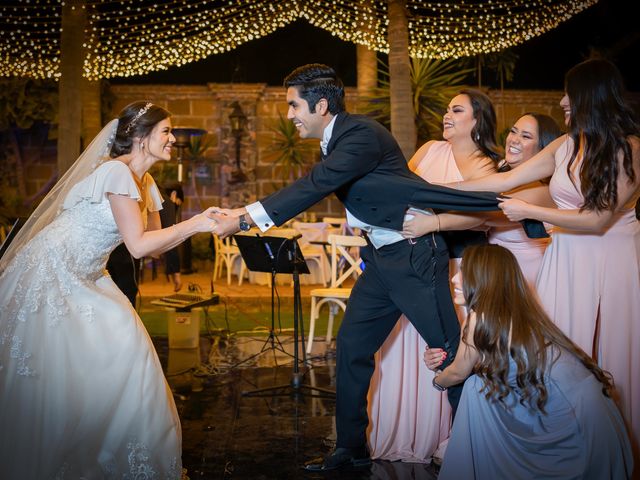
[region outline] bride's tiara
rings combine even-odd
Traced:
[[[125,130],[125,134],[128,134],[135,125],[140,118],[146,113],[153,104],[151,102],[147,102],[144,107],[140,109],[126,128]]]

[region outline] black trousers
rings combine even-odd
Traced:
[[[439,234],[430,234],[415,240],[414,245],[408,241],[402,241],[377,249],[369,245],[361,249],[361,256],[365,262],[365,269],[355,284],[348,302],[348,306],[337,337],[337,388],[336,409],[337,447],[357,448],[366,445],[366,429],[368,424],[367,405],[367,394],[374,369],[374,354],[380,348],[403,312],[430,346],[444,348],[449,352],[445,366],[453,360],[460,338],[460,327],[452,302],[449,285],[448,270],[449,257],[447,246]],[[448,398],[455,410],[462,390],[461,385],[448,389]]]
[[[109,274],[118,287],[128,298],[135,309],[136,307],[136,299],[138,292],[139,270],[139,261],[133,258],[127,249],[124,242],[114,249],[109,258],[106,267]]]
[[[167,228],[177,223],[176,218],[177,214],[176,209],[176,204],[169,199],[163,203],[163,208],[160,212],[161,228]],[[181,269],[179,250],[178,247],[175,247],[164,253],[165,265],[165,272],[167,275],[175,273],[180,273]]]

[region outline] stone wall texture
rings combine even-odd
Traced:
[[[187,201],[184,210],[185,214],[194,213],[203,207],[214,205],[233,207],[258,199],[285,185],[300,174],[304,173],[312,163],[319,160],[317,141],[306,156],[306,168],[283,179],[283,170],[275,161],[278,152],[273,150],[277,135],[273,130],[281,115],[285,117],[287,108],[284,89],[280,87],[269,87],[263,84],[209,84],[200,86],[162,85],[119,85],[111,87],[116,99],[113,108],[113,115],[130,102],[141,100],[149,100],[165,107],[172,112],[173,126],[203,128],[215,138],[212,146],[206,151],[203,159],[211,168],[211,180],[209,185],[201,185],[198,179],[185,178],[184,185]],[[494,103],[498,117],[498,132],[505,130],[524,112],[533,111],[549,114],[561,124],[564,118],[558,104],[562,95],[561,91],[536,91],[506,90],[488,92]],[[246,181],[239,184],[229,182],[235,166],[235,139],[231,133],[229,117],[232,101],[238,101],[247,117],[246,133],[241,137],[240,154],[240,165],[247,177]],[[345,210],[333,195],[311,208],[307,217],[342,216]],[[357,92],[355,88],[347,88],[347,107],[357,104]]]
[[[187,153],[183,152],[184,164],[186,175],[183,182],[186,198],[183,213],[185,217],[213,205],[232,207],[243,205],[261,198],[304,174],[313,163],[319,161],[318,141],[310,140],[305,157],[305,166],[295,169],[287,174],[276,161],[280,152],[276,146],[278,135],[274,130],[281,116],[285,118],[287,108],[284,89],[263,84],[209,84],[192,86],[180,85],[118,85],[110,87],[114,98],[111,117],[117,115],[121,108],[133,101],[148,100],[163,106],[172,112],[173,126],[204,129],[213,142],[200,158],[189,159]],[[563,116],[559,104],[562,91],[504,90],[491,90],[487,92],[493,101],[497,112],[499,134],[512,125],[519,116],[528,111],[546,113],[563,125]],[[55,174],[56,158],[55,142],[47,141],[47,133],[41,129],[23,133],[19,141],[26,166],[27,196],[35,195],[45,190]],[[344,216],[344,209],[335,197],[331,195],[310,209],[304,217],[310,220],[324,216]],[[236,139],[232,132],[229,118],[233,102],[238,102],[247,118],[244,132],[239,138],[240,156],[236,157],[237,148]],[[173,177],[167,173],[156,178],[161,183],[175,182],[176,161],[172,161],[164,172],[173,172]],[[347,109],[353,112],[358,101],[356,88],[347,88]],[[238,163],[246,178],[243,182],[236,182]]]

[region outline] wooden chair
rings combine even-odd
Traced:
[[[231,285],[231,276],[234,263],[238,260],[244,264],[238,247],[232,243],[231,236],[221,240],[217,235],[213,235],[215,250],[215,254],[214,267],[212,275],[212,280],[214,281],[221,277],[223,266],[226,270],[227,276],[227,284]],[[240,278],[242,278],[243,270],[241,266],[240,273]]]
[[[337,234],[344,235],[352,234],[347,230],[348,226],[346,217],[324,217],[320,220],[328,225],[335,230],[337,230]]]
[[[316,321],[319,317],[322,306],[328,303],[329,313],[326,341],[327,345],[331,342],[334,319],[340,307],[345,312],[346,304],[351,292],[351,288],[342,286],[346,279],[350,278],[352,274],[360,275],[362,273],[359,256],[352,254],[351,249],[355,247],[361,247],[366,245],[366,240],[360,236],[340,235],[329,235],[328,239],[331,250],[331,278],[329,288],[311,289],[311,310],[306,353],[310,353],[312,349]],[[339,268],[340,261],[344,261],[344,268]]]
[[[323,286],[327,286],[328,269],[329,263],[327,259],[323,245],[309,243],[316,241],[326,241],[327,237],[328,224],[323,222],[293,222],[292,227],[302,235],[299,244],[303,255],[307,261],[312,261],[318,265],[320,277],[320,282]]]

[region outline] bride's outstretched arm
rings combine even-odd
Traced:
[[[142,217],[137,201],[127,196],[111,194],[109,198],[114,218],[128,250],[136,259],[152,254],[162,253],[178,245],[191,236],[200,232],[212,232],[215,226],[215,221],[208,217],[207,213],[215,210],[211,208],[189,219],[167,228],[150,231],[145,231]]]
[[[555,140],[529,160],[516,168],[507,172],[497,173],[472,180],[447,185],[461,190],[470,191],[484,191],[505,192],[535,181],[550,177],[554,173],[555,167],[555,154],[557,150],[566,140],[566,134]]]

